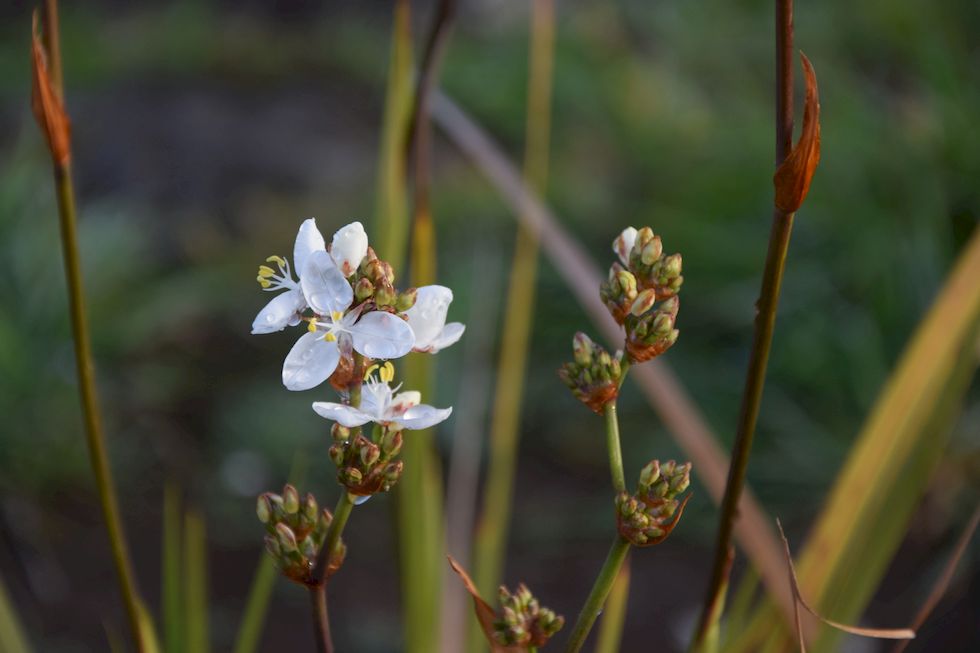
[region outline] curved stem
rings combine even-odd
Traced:
[[[608,554],[583,608],[578,617],[566,648],[566,653],[577,653],[583,646],[606,600],[630,549],[630,544],[617,534]]]
[[[626,487],[619,431],[616,400],[606,403],[604,414],[606,419],[607,443],[612,483],[617,493],[626,491]]]
[[[794,216],[775,208],[759,298],[749,365],[747,372],[733,453],[723,499],[711,577],[695,636],[696,643],[703,639],[710,625],[712,606],[717,605],[725,580],[727,562],[738,504],[744,482],[762,398],[780,291],[793,223]],[[782,162],[790,150],[793,125],[792,45],[793,37],[793,0],[776,0],[775,21],[776,45],[776,167]]]

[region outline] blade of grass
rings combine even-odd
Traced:
[[[209,649],[208,584],[207,577],[207,546],[205,524],[201,514],[189,510],[185,515],[184,526],[184,595],[183,600],[185,612],[184,619],[185,645],[183,650],[187,653],[208,653]]]
[[[4,653],[31,653],[32,649],[18,614],[4,583],[0,577],[0,650]]]
[[[183,616],[181,550],[181,528],[182,516],[178,489],[173,483],[169,482],[165,485],[163,507],[162,581],[162,622],[164,649],[167,653],[181,653],[183,642]]]
[[[441,473],[433,429],[415,432],[411,438],[406,438],[402,453],[405,466],[397,497],[398,503],[402,583],[403,619],[405,631],[405,650],[411,653],[430,653],[438,648],[442,557],[444,546]],[[410,132],[406,140],[414,162],[414,199],[412,233],[411,284],[416,287],[434,283],[436,266],[435,232],[430,202],[432,141],[429,106],[455,11],[455,0],[439,0],[426,43],[415,93]],[[416,354],[406,360],[406,380],[409,386],[431,397],[433,386],[433,359],[427,354]]]
[[[515,167],[479,125],[445,95],[437,94],[433,107],[433,117],[445,133],[489,180],[511,207],[512,214],[536,234],[546,256],[594,323],[611,343],[621,339],[620,327],[615,323],[595,291],[602,279],[600,271],[579,243],[568,234],[554,214],[522,180]],[[714,501],[721,501],[729,460],[700,412],[668,365],[657,359],[631,369],[631,377],[637,381],[647,399],[698,471],[696,478],[703,484]],[[781,614],[788,624],[792,623],[792,597],[786,584],[781,550],[770,521],[747,487],[739,500],[739,518],[735,526],[735,535],[751,561],[759,570],[768,591],[776,597]]]
[[[829,496],[797,565],[801,589],[820,611],[842,621],[853,621],[865,608],[906,531],[915,508],[948,439],[951,420],[961,402],[976,365],[974,350],[980,327],[980,229],[963,249],[956,265],[885,386]],[[756,651],[764,638],[775,632],[774,651],[789,644],[792,635],[783,628],[773,629],[771,606],[764,603],[735,647],[736,651]],[[812,648],[817,651],[831,650],[838,636],[834,631],[826,631]]]
[[[509,531],[517,453],[520,437],[520,421],[530,335],[533,323],[539,245],[534,232],[518,221],[504,320],[490,432],[488,469],[483,505],[477,528],[474,553],[474,581],[484,595],[491,595],[500,582]],[[531,5],[530,47],[524,167],[524,181],[540,193],[544,194],[548,171],[555,28],[554,0],[535,0]],[[478,651],[486,647],[476,620],[471,620],[468,651]]]
[[[630,581],[630,563],[628,558],[621,567],[605,605],[597,638],[595,653],[618,653],[626,618]]]
[[[408,212],[406,165],[405,153],[412,111],[413,95],[412,37],[411,30],[411,6],[408,0],[397,0],[394,5],[391,49],[382,128],[377,196],[378,202],[373,239],[374,247],[378,255],[389,262],[395,271],[403,269],[409,225]]]

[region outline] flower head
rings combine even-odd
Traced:
[[[388,361],[384,366],[375,365],[367,370],[365,382],[361,389],[361,401],[359,407],[330,402],[314,402],[312,406],[315,412],[324,418],[332,420],[348,428],[358,427],[370,422],[376,423],[381,425],[413,430],[426,429],[447,419],[451,414],[452,408],[441,409],[420,403],[421,395],[416,391],[397,392],[401,385],[391,388],[390,384],[394,376],[394,366]]]
[[[446,324],[448,308],[453,299],[453,294],[450,289],[439,285],[431,285],[418,288],[414,305],[405,311],[405,315],[416,337],[414,351],[435,353],[457,342],[463,334],[465,327],[462,323],[455,322]]]

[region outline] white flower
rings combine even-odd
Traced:
[[[358,408],[342,404],[330,402],[313,402],[313,409],[321,416],[349,428],[361,426],[369,422],[385,425],[393,425],[397,428],[416,430],[428,428],[445,420],[451,415],[452,408],[441,409],[420,403],[420,393],[413,391],[396,393],[400,385],[393,389],[389,385],[394,375],[394,369],[390,362],[379,370],[380,379],[372,373],[378,366],[372,366],[361,389],[361,402]]]
[[[628,266],[630,253],[634,246],[638,232],[635,228],[631,226],[625,229],[613,242],[613,250],[618,256],[624,266]]]
[[[278,272],[269,266],[263,265],[259,267],[257,280],[264,290],[271,291],[286,290],[271,301],[259,312],[252,325],[252,334],[264,334],[280,331],[287,326],[294,326],[300,322],[302,313],[308,305],[299,282],[293,279],[288,261],[280,256],[271,256],[265,262],[277,264]],[[306,263],[314,252],[326,250],[324,240],[316,226],[314,218],[308,218],[301,224],[295,241],[293,259],[296,265],[296,271],[301,277]]]
[[[333,236],[330,253],[332,258],[345,277],[349,277],[355,272],[366,255],[368,246],[368,238],[361,223],[355,221],[338,230]]]
[[[463,334],[466,326],[457,322],[446,324],[448,308],[453,299],[453,291],[443,286],[431,285],[418,288],[416,303],[404,313],[416,336],[414,351],[421,352],[435,353],[457,342]]]
[[[360,354],[373,359],[387,359],[402,357],[411,350],[415,342],[415,336],[407,322],[396,315],[380,311],[362,312],[360,307],[348,311],[353,301],[353,291],[350,284],[325,251],[316,251],[309,256],[300,283],[305,299],[317,316],[309,320],[308,332],[299,338],[286,357],[282,372],[283,383],[289,390],[305,390],[315,387],[327,379],[335,371],[341,355],[340,346],[350,346]]]

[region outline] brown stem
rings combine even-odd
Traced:
[[[695,638],[700,643],[710,624],[711,606],[716,605],[725,580],[725,569],[735,521],[738,515],[737,507],[745,479],[763,392],[779,297],[794,215],[774,209],[773,217],[755,324],[754,334],[731,462],[722,505],[712,571]],[[791,149],[793,122],[793,94],[792,59],[793,35],[792,0],[776,0],[775,22],[776,40],[776,137],[775,156],[777,169]]]
[[[327,604],[326,589],[324,583],[309,587],[315,633],[315,640],[318,653],[333,653],[334,650],[329,622]]]

